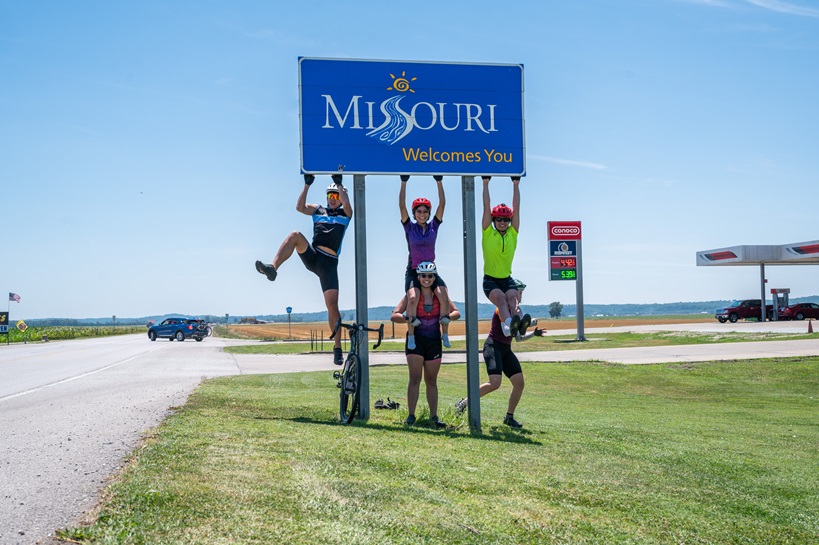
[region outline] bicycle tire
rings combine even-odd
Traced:
[[[343,423],[348,424],[352,422],[359,407],[359,401],[361,369],[361,362],[358,354],[349,354],[346,361],[342,372],[340,398],[340,418]]]

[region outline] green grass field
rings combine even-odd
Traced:
[[[482,434],[470,433],[465,416],[456,417],[451,406],[465,391],[465,365],[444,365],[439,379],[443,418],[452,426],[447,431],[428,428],[421,410],[418,426],[404,427],[406,370],[400,366],[371,369],[371,402],[388,396],[403,403],[398,411],[372,411],[371,420],[346,426],[337,421],[338,395],[329,372],[231,377],[206,381],[165,423],[151,433],[118,480],[109,487],[95,524],[62,531],[62,537],[84,543],[195,544],[385,544],[717,543],[724,544],[819,543],[819,358],[788,359],[672,365],[524,364],[527,386],[516,416],[526,427],[518,431],[501,426],[509,389],[508,383],[482,400]]]
[[[594,348],[640,347],[740,342],[786,340],[819,339],[819,330],[815,333],[741,332],[723,332],[717,333],[705,332],[664,331],[660,332],[640,333],[627,332],[623,333],[593,334],[587,336],[588,342],[565,342],[576,338],[576,334],[570,334],[557,336],[535,337],[514,345],[515,352],[567,350],[576,350]],[[297,354],[310,352],[310,342],[259,342],[261,343],[224,347],[226,352],[241,354]],[[378,351],[404,351],[404,340],[392,340],[386,339],[378,350],[372,350],[370,354],[377,355]],[[451,350],[466,350],[466,340],[453,340]],[[332,352],[332,342],[324,342],[324,352]],[[481,348],[483,344],[483,337],[480,342]]]

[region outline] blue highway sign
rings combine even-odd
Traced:
[[[300,125],[301,170],[306,173],[401,174],[497,175],[525,175],[525,148],[523,94],[523,66],[519,64],[483,64],[303,58],[299,60]]]

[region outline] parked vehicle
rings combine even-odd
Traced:
[[[180,318],[168,318],[164,320],[159,324],[150,325],[147,333],[150,340],[154,341],[158,338],[168,338],[171,342],[175,339],[181,342],[189,338],[194,338],[197,342],[201,342],[208,334],[207,327],[202,320],[178,317]]]
[[[780,311],[780,316],[787,319],[802,320],[808,318],[819,319],[819,304],[813,303],[799,303],[790,306]]]
[[[740,319],[746,319],[753,318],[760,319],[761,303],[760,299],[751,299],[749,300],[741,300],[735,301],[725,307],[715,311],[715,318],[721,323],[728,321],[735,323]],[[773,311],[773,305],[766,305],[766,315],[767,319],[771,319]]]

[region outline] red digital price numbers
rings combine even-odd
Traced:
[[[576,268],[577,264],[577,259],[574,257],[562,257],[550,256],[550,262],[551,268],[556,269]]]

